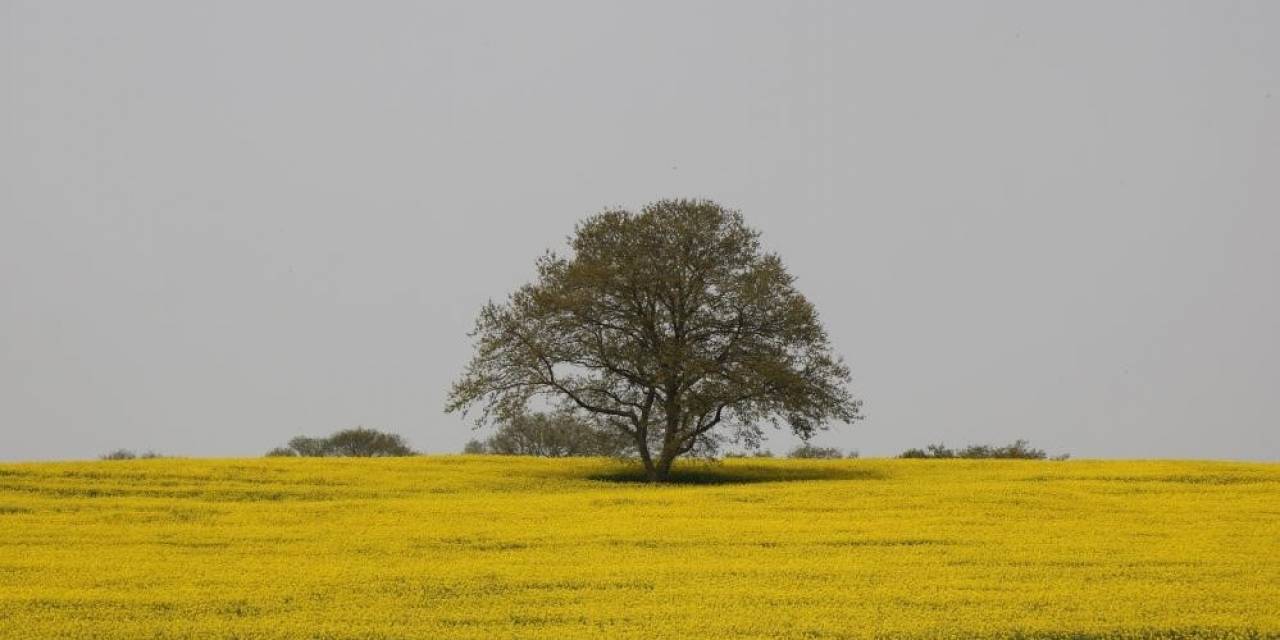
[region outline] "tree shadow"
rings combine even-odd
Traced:
[[[697,463],[677,466],[672,471],[666,485],[725,485],[824,480],[878,480],[885,479],[889,476],[882,470],[857,466],[848,463],[788,464],[748,463],[742,464]],[[642,466],[636,465],[627,465],[600,471],[587,475],[587,479],[604,482],[644,484],[648,482]]]

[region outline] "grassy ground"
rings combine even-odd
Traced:
[[[737,461],[686,469],[679,486],[647,487],[618,462],[457,456],[383,460],[330,459],[178,460],[0,465],[0,638],[130,638],[745,637],[1040,638],[1280,637],[1280,465],[1200,462],[856,461]]]

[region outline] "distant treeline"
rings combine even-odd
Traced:
[[[140,454],[128,449],[121,448],[113,450],[98,457],[102,460],[122,460],[145,459],[155,459],[169,457],[152,451],[146,451]]]
[[[548,457],[591,456],[614,457],[630,457],[637,452],[634,440],[622,432],[602,428],[571,414],[561,412],[551,413],[534,412],[520,415],[504,421],[493,435],[483,440],[473,439],[464,446],[464,454],[520,455]]]
[[[909,449],[901,454],[899,458],[958,459],[1031,459],[1040,460],[1049,459],[1048,454],[1043,450],[1030,447],[1029,442],[1025,440],[1019,439],[1008,445],[1003,446],[981,445],[971,445],[958,449],[951,449],[942,444],[929,445],[923,449],[915,448]],[[1058,460],[1065,460],[1069,458],[1069,454],[1062,454],[1051,459]]]
[[[546,413],[532,412],[514,417],[499,424],[496,433],[485,439],[473,439],[465,445],[463,452],[469,454],[516,455],[547,457],[592,456],[631,458],[638,454],[634,440],[626,434],[598,426],[573,414],[561,412]],[[845,453],[841,449],[804,444],[790,451],[786,456],[793,458],[845,458]],[[724,457],[775,457],[771,451],[761,450],[747,453],[727,453]],[[703,457],[713,457],[717,453],[709,446],[702,451]],[[846,457],[856,458],[859,454],[855,450]]]
[[[485,439],[473,439],[465,445],[463,452],[469,454],[520,455],[546,457],[592,456],[627,458],[637,456],[635,441],[627,435],[614,430],[603,428],[570,413],[560,412],[547,413],[530,412],[499,423],[496,433]],[[858,451],[845,452],[838,448],[817,446],[805,443],[787,452],[788,458],[821,459],[858,458]],[[730,458],[750,457],[771,458],[775,455],[766,449],[752,452],[732,452],[723,454]],[[703,450],[703,457],[714,457],[717,453],[711,445]]]
[[[860,457],[859,452],[855,450],[845,451],[839,448],[817,446],[810,443],[804,443],[788,451],[785,457],[793,459],[855,459]],[[764,449],[748,452],[736,452],[725,454],[726,458],[775,458],[774,453],[770,450]]]
[[[466,444],[463,453],[549,457],[579,456],[629,458],[636,455],[635,443],[626,435],[598,427],[573,415],[562,413],[529,413],[502,423],[493,435],[483,440],[473,439]],[[398,457],[418,455],[401,435],[362,427],[338,431],[326,437],[299,436],[267,452],[267,457]],[[1044,450],[1031,447],[1028,441],[1019,439],[1008,445],[971,445],[954,449],[940,443],[904,451],[898,458],[933,459],[992,459],[1067,460],[1069,453],[1051,457]],[[838,448],[817,446],[806,442],[788,451],[784,457],[795,459],[851,459],[860,457],[856,449],[846,452]],[[102,460],[154,459],[169,457],[152,451],[138,453],[128,449],[116,449],[100,456]],[[723,453],[726,458],[774,458],[773,451],[763,450]]]
[[[467,443],[463,452],[469,454],[519,455],[549,457],[584,456],[632,457],[636,451],[633,441],[623,434],[600,428],[570,413],[526,413],[499,424],[497,432],[484,440],[474,439]],[[913,448],[902,453],[899,458],[956,459],[1050,459],[1044,450],[1031,447],[1028,441],[1019,439],[1005,446],[974,445],[953,449],[941,444],[929,445],[923,449]],[[796,459],[825,459],[858,458],[859,452],[819,446],[806,442],[788,451],[785,457]],[[726,458],[774,458],[774,453],[766,449],[746,452],[731,452],[723,454]],[[1065,461],[1069,456],[1064,454],[1051,459]]]
[[[417,455],[401,435],[359,427],[338,431],[327,437],[316,437],[298,436],[289,441],[286,446],[274,448],[267,453],[267,457],[400,457]]]

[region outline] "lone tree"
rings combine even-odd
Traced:
[[[761,251],[758,232],[745,225],[741,214],[705,200],[665,200],[646,205],[640,213],[609,209],[576,225],[569,257],[549,252],[537,261],[537,280],[518,289],[504,302],[484,305],[473,332],[476,352],[461,378],[452,386],[445,410],[452,412],[480,406],[479,424],[508,421],[523,414],[531,400],[541,397],[632,437],[650,482],[667,481],[674,459],[713,442],[718,430],[729,430],[732,438],[755,446],[761,438],[759,423],[784,424],[805,439],[831,419],[850,423],[859,418],[860,403],[845,388],[851,378],[847,366],[833,352],[813,306],[798,292],[778,255]]]

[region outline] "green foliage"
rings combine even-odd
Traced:
[[[411,456],[415,454],[400,435],[362,428],[357,428],[340,431],[330,436],[327,440],[328,455],[340,457],[396,457]]]
[[[400,435],[360,427],[338,431],[326,438],[316,438],[301,436],[291,439],[286,447],[277,447],[265,454],[270,457],[298,456],[303,457],[392,457],[416,455]]]
[[[844,457],[844,453],[839,448],[815,446],[809,443],[805,443],[793,449],[788,453],[787,457],[798,459],[839,459]]]
[[[587,420],[568,412],[552,413],[534,413],[522,414],[500,424],[497,433],[482,442],[473,440],[469,443],[463,453],[485,453],[505,455],[527,455],[549,457],[590,456],[623,457],[634,453],[635,444],[626,434],[613,430],[596,426]]]
[[[755,458],[773,458],[775,457],[772,451],[767,449],[757,449],[752,451],[738,452],[732,452],[726,453],[724,457],[728,459]]]
[[[610,209],[577,225],[568,257],[549,252],[537,262],[537,280],[520,288],[503,303],[489,303],[481,311],[474,330],[475,355],[460,379],[451,388],[446,411],[462,411],[479,406],[479,424],[508,423],[524,414],[533,398],[543,398],[630,438],[650,480],[665,480],[675,459],[683,455],[712,455],[727,438],[755,446],[763,436],[759,424],[783,424],[805,438],[832,421],[851,422],[860,418],[860,403],[848,392],[849,368],[834,354],[814,308],[795,287],[779,256],[761,250],[758,232],[746,226],[740,214],[706,200],[664,200],[648,205],[639,213]]]
[[[909,449],[901,454],[899,458],[958,459],[1032,459],[1041,460],[1049,458],[1044,450],[1031,448],[1028,441],[1020,439],[1011,444],[999,447],[990,445],[970,445],[961,449],[951,449],[942,444],[935,444],[929,445],[924,449],[915,448]],[[1066,460],[1070,455],[1065,454],[1052,458],[1056,460]]]
[[[165,456],[154,451],[149,450],[142,453],[138,454],[131,450],[122,448],[113,450],[98,457],[102,460],[122,460],[145,459],[153,459],[164,458]]]
[[[299,436],[290,440],[287,447],[295,452],[296,455],[304,457],[324,457],[329,455],[329,447],[327,438],[315,438],[303,436]]]

